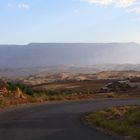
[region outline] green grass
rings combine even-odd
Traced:
[[[127,106],[123,107],[118,107],[108,108],[110,109],[94,112],[91,113],[86,116],[86,119],[90,124],[112,131],[124,136],[129,136],[133,138],[133,139],[140,140],[140,107],[138,106]]]

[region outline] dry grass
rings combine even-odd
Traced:
[[[63,94],[67,94],[78,93],[76,94],[82,93],[86,94],[87,93],[93,93],[98,90],[102,87],[106,85],[108,82],[109,81],[100,80],[102,81],[97,80],[95,81],[73,81],[61,82],[48,84],[40,86],[34,87],[35,90],[41,91],[47,93],[51,91],[56,92],[56,94],[60,93]]]
[[[132,137],[132,139],[140,140],[140,106],[125,106],[121,107],[116,107],[110,108],[106,110],[103,110],[91,113],[86,116],[86,119],[90,124],[95,125],[102,128],[107,129],[111,131],[113,131],[124,136],[128,136]]]

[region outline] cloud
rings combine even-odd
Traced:
[[[91,4],[96,4],[100,5],[105,6],[113,5],[117,7],[127,7],[131,6],[135,4],[136,0],[83,0]]]
[[[135,7],[131,9],[128,10],[129,13],[135,13],[140,14],[140,5],[139,7]]]
[[[113,2],[117,5],[115,6],[122,7],[128,7],[134,5],[136,2],[136,0],[117,0]]]
[[[8,7],[14,9],[30,9],[30,5],[26,3],[22,3],[16,4],[8,3]]]
[[[22,4],[18,4],[17,7],[21,9],[30,9],[30,5],[29,4],[21,3]]]
[[[111,6],[115,8],[122,8],[126,9],[124,11],[128,13],[131,13],[140,14],[140,2],[137,0],[82,0],[91,4],[98,5],[99,5],[107,7]]]
[[[104,5],[108,5],[112,4],[112,0],[84,0],[91,4],[95,4]]]

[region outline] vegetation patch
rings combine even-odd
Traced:
[[[89,113],[86,117],[86,120],[89,124],[105,129],[109,130],[121,135],[129,137],[133,139],[140,140],[140,106],[134,105],[130,106],[113,107],[105,110],[101,110],[96,112]]]
[[[64,101],[73,100],[78,100],[91,99],[110,98],[122,98],[127,97],[127,94],[121,93],[112,92],[104,93],[99,93],[98,91],[103,87],[112,81],[108,80],[94,80],[74,81],[69,80],[63,81],[58,81],[51,83],[46,83],[34,86],[28,85],[19,81],[6,81],[0,80],[0,108],[3,108],[8,107],[14,105],[29,103],[37,103],[49,101],[59,101],[66,100]]]
[[[29,95],[33,95],[34,94],[34,90],[33,90],[26,85],[22,83],[17,82],[17,83],[12,82],[8,82],[7,85],[8,90],[12,91],[16,91],[17,88],[21,89],[23,92]]]

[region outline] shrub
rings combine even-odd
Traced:
[[[33,95],[34,93],[34,91],[32,89],[25,85],[21,83],[16,83],[8,82],[8,89],[12,91],[16,91],[17,88],[19,88],[25,93],[29,95]]]

